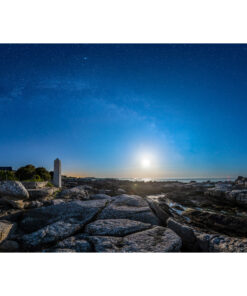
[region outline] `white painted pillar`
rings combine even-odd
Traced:
[[[53,184],[57,187],[61,188],[62,187],[61,170],[61,160],[59,160],[58,158],[54,160],[54,169],[53,180]]]

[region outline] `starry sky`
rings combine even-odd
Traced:
[[[52,169],[54,159],[58,157],[62,160],[63,173],[68,175],[106,177],[185,177],[233,177],[247,174],[247,45],[213,44],[67,44],[0,44],[0,118],[1,122],[0,145],[0,166],[12,166],[16,168],[30,163]],[[143,160],[148,162],[148,166],[142,166]]]

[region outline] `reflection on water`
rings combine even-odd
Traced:
[[[212,182],[224,182],[233,181],[237,178],[235,177],[233,178],[118,178],[118,180],[124,180],[131,181],[136,182],[134,181],[151,182],[149,181],[158,182],[175,182],[188,183],[192,181],[200,183],[209,181]]]
[[[166,197],[166,194],[160,194],[156,195],[150,195],[146,197],[157,202],[159,202],[160,199],[168,205],[172,213],[174,212],[175,213],[181,216],[183,213],[185,211],[191,208],[187,207],[186,207],[176,202],[174,202],[164,197]]]

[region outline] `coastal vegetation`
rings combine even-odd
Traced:
[[[17,179],[14,172],[12,171],[6,171],[0,170],[0,181],[7,180],[15,180]]]
[[[52,176],[50,172],[45,169],[47,168],[41,167],[37,167],[36,169],[34,165],[28,164],[30,165],[23,166],[19,168],[15,171],[6,171],[0,170],[0,181],[9,180],[29,181],[41,182],[42,181],[47,181],[51,180]]]

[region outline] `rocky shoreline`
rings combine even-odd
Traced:
[[[55,187],[47,187],[47,182],[22,183],[18,181],[0,181],[0,252],[247,252],[247,196],[246,179],[241,177],[234,182],[205,182],[201,183],[159,182],[136,182],[111,179],[90,179],[64,178],[62,190]]]

